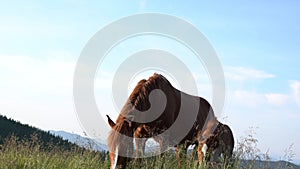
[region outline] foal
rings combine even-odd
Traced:
[[[206,140],[199,143],[198,150],[198,155],[199,163],[201,164],[203,160],[216,162],[220,160],[222,154],[225,160],[230,159],[232,156],[234,145],[234,139],[233,134],[229,126],[225,124],[219,123],[211,136],[209,136]]]

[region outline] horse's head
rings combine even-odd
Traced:
[[[109,124],[112,129],[107,141],[108,141],[109,150],[110,150],[109,154],[110,160],[110,169],[121,168],[125,168],[128,160],[128,155],[132,155],[133,153],[133,135],[132,122],[131,122],[126,119],[120,120],[115,123],[111,120],[109,116],[107,114],[108,122]]]

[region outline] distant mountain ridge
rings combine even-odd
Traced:
[[[108,146],[105,144],[102,143],[105,141],[99,142],[94,140],[90,138],[84,137],[77,134],[67,132],[63,131],[58,131],[50,130],[49,132],[54,135],[57,136],[59,136],[66,140],[70,141],[70,142],[78,145],[85,148],[94,150],[95,151],[108,151]]]
[[[253,164],[253,168],[257,168],[272,169],[300,169],[300,166],[292,163],[291,162],[283,161],[267,161],[255,160]],[[240,164],[241,168],[243,166],[248,166],[254,161],[245,160],[241,160]]]
[[[28,125],[27,124],[23,124],[19,122],[1,115],[0,116],[0,144],[2,144],[5,140],[7,138],[13,136],[11,135],[15,136],[20,140],[32,140],[32,136],[36,136],[41,143],[41,147],[44,149],[49,149],[49,144],[55,145],[56,146],[62,149],[69,150],[73,147],[76,147],[77,145],[61,138],[50,133]]]

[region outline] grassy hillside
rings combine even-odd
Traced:
[[[22,140],[26,140],[30,141],[33,135],[35,137],[39,140],[41,148],[45,148],[45,149],[49,148],[49,144],[55,145],[55,146],[60,148],[61,149],[70,150],[73,146],[77,146],[76,145],[62,139],[61,137],[55,136],[49,133],[28,125],[22,124],[21,123],[11,119],[8,119],[7,117],[0,115],[0,144],[3,144],[5,138],[12,136],[12,135],[17,137],[18,139]]]
[[[23,169],[32,168],[45,169],[78,168],[98,168],[102,165],[106,169],[109,164],[107,159],[105,163],[105,160],[107,153],[90,151],[80,147],[68,141],[64,140],[60,137],[41,130],[5,117],[0,115],[0,169]]]
[[[10,136],[12,137],[7,138],[0,147],[0,168],[3,169],[80,169],[87,168],[85,169],[102,168],[109,168],[108,165],[109,165],[108,160],[105,160],[106,155],[105,153],[95,152],[76,147],[74,147],[69,150],[65,150],[60,148],[55,145],[49,145],[48,150],[41,149],[41,141],[34,136],[30,139],[26,141],[21,140],[14,136]]]

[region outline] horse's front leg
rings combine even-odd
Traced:
[[[141,130],[137,129],[134,133],[135,144],[136,148],[136,158],[140,158],[144,156],[145,145],[147,138],[143,138],[143,133],[142,135]]]
[[[147,126],[143,125],[141,125],[135,130],[134,134],[136,150],[135,154],[136,152],[135,162],[139,162],[142,157],[143,159],[144,155],[146,142],[148,138],[144,138],[149,135],[149,131]]]
[[[146,138],[135,138],[136,152],[136,158],[142,158],[144,155],[145,148]]]
[[[198,158],[198,164],[201,165],[205,159],[205,158],[208,148],[205,142],[199,142],[198,149],[197,148]]]

